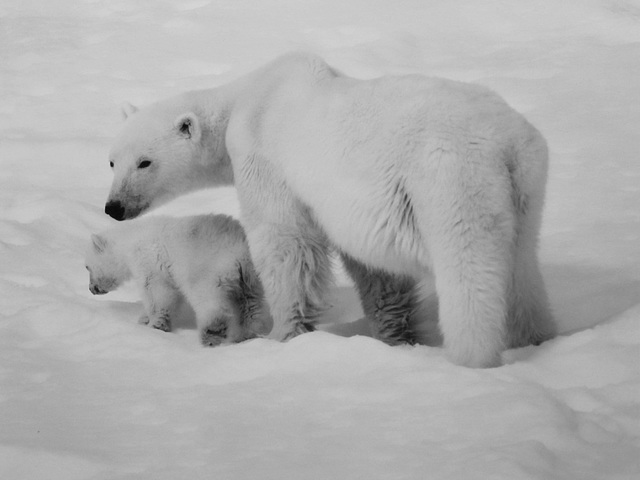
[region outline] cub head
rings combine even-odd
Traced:
[[[218,183],[230,183],[227,177],[232,176],[230,163],[223,145],[223,133],[217,132],[210,120],[200,113],[185,108],[186,103],[178,97],[140,109],[128,104],[122,108],[125,122],[110,151],[109,160],[114,176],[108,199],[105,206],[105,213],[117,220],[131,219],[152,208],[170,200],[184,193]]]
[[[119,258],[113,248],[112,240],[103,235],[95,234],[91,236],[91,241],[86,253],[85,260],[85,265],[90,277],[89,282],[89,289],[93,295],[100,295],[105,294],[116,289],[125,281],[129,279],[131,275],[129,270],[124,263],[122,258]]]

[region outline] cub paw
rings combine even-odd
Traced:
[[[209,347],[213,347],[218,346],[225,342],[227,338],[227,326],[226,322],[221,322],[209,326],[204,329],[200,332],[200,339],[203,346]]]
[[[160,318],[150,324],[152,328],[167,332],[169,332],[172,330],[170,318]]]

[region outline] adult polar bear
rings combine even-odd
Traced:
[[[406,300],[409,289],[425,290],[422,280],[433,274],[439,303],[439,323],[448,356],[458,364],[477,367],[498,366],[503,349],[545,341],[555,330],[537,261],[537,247],[547,170],[547,147],[539,132],[495,94],[479,86],[415,75],[362,81],[346,77],[315,56],[291,53],[232,83],[214,89],[189,92],[142,109],[125,108],[126,122],[109,155],[115,176],[105,211],[118,220],[133,218],[149,208],[185,192],[206,186],[235,184],[252,257],[261,278],[274,321],[271,337],[282,340],[310,329],[330,279],[330,248],[340,250],[361,294],[366,314],[376,316],[376,296],[398,289],[398,307],[393,320],[405,325],[412,302]],[[393,308],[383,312],[394,317]]]

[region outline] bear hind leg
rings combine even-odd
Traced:
[[[549,306],[541,275],[537,267],[529,267],[528,272],[518,271],[518,266],[514,275],[514,282],[510,296],[510,305],[508,319],[508,348],[518,348],[530,345],[538,345],[554,337],[557,333],[557,328]]]
[[[236,343],[242,340],[241,330],[239,318],[239,313],[233,309],[231,305],[217,305],[215,306],[201,306],[194,309],[196,313],[196,320],[200,336],[201,343],[205,346],[217,346],[226,343]]]
[[[537,345],[555,336],[557,332],[557,327],[551,311],[546,291],[537,258],[537,229],[528,224],[529,220],[524,214],[520,221],[518,238],[516,242],[515,257],[513,278],[509,296],[508,333],[507,343],[509,348],[517,348],[529,345]]]
[[[237,266],[237,278],[234,278],[224,286],[231,300],[238,307],[241,332],[241,340],[246,340],[262,335],[268,334],[272,326],[272,322],[264,295],[264,290],[251,261],[248,259],[244,261],[238,261]]]
[[[439,323],[447,356],[456,364],[471,367],[493,367],[501,365],[501,354],[507,345],[507,319],[509,303],[508,296],[513,273],[516,232],[516,220],[510,195],[510,188],[501,172],[482,171],[483,163],[466,165],[478,168],[478,172],[456,168],[442,169],[439,182],[451,188],[436,191],[435,200],[438,207],[431,210],[430,230],[429,242],[438,298]],[[475,175],[491,178],[492,182],[478,185]]]
[[[449,251],[447,256],[440,254],[434,265],[439,306],[439,324],[447,356],[456,364],[471,367],[493,367],[501,365],[501,354],[505,347],[507,307],[506,303],[509,266],[497,258],[491,260],[484,258],[479,264],[476,260],[484,255],[476,251],[467,255]]]
[[[346,254],[340,253],[341,259],[346,270],[354,282],[361,301],[362,308],[371,330],[372,336],[390,345],[407,344],[412,344],[416,343],[414,327],[417,304],[416,295],[415,281],[409,277],[396,275],[379,270],[370,268]]]
[[[199,284],[197,289],[185,291],[185,296],[193,308],[201,342],[205,346],[217,346],[223,343],[235,343],[240,341],[242,336],[241,332],[240,311],[225,287],[226,281],[222,280],[216,280],[215,285],[211,285],[206,282]]]

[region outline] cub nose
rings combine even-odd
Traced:
[[[113,218],[117,220],[124,220],[125,209],[119,201],[108,201],[105,206],[105,213]]]

